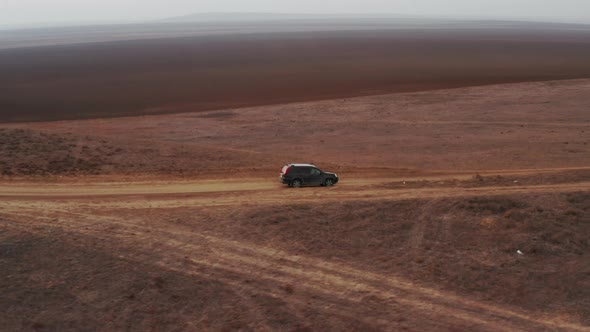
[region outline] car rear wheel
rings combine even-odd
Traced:
[[[333,186],[334,182],[332,179],[326,179],[324,184],[326,187],[330,187]]]
[[[302,181],[298,179],[296,179],[291,182],[291,187],[298,188],[300,188],[302,185]]]

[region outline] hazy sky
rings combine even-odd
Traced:
[[[99,0],[0,0],[0,25],[64,22],[90,22],[140,20],[162,18],[193,13],[212,12],[263,12],[286,13],[390,13],[468,17],[540,18],[561,21],[590,22],[590,0]]]

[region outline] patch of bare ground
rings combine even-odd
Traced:
[[[450,178],[430,180],[419,180],[397,181],[382,184],[378,187],[391,189],[412,188],[446,188],[448,187],[471,188],[497,186],[514,186],[551,184],[566,183],[574,183],[590,181],[590,169],[577,169],[573,170],[563,170],[540,172],[533,174],[527,174],[491,175],[481,175],[477,173],[468,179],[458,179]]]
[[[71,135],[60,135],[24,129],[0,129],[0,175],[7,176],[22,176],[96,174],[114,165],[108,160],[112,156],[125,154],[122,149],[107,145],[105,140],[91,139],[90,137],[78,138]]]
[[[276,330],[553,331],[557,330],[588,331],[590,327],[590,204],[588,80],[471,88],[183,114],[43,123],[2,124],[0,138],[0,236],[0,325],[8,330]],[[288,162],[311,162],[342,176],[336,187],[289,190],[276,183],[279,167]]]
[[[56,202],[40,215],[34,206],[2,212],[0,268],[8,277],[2,280],[3,298],[0,317],[11,328],[38,328],[76,330],[83,326],[93,329],[161,330],[222,329],[267,330],[412,330],[417,331],[588,330],[590,313],[590,194],[578,193],[440,198],[432,199],[353,201],[300,204],[288,201],[270,206],[237,203],[229,207],[156,208],[147,199],[143,207],[95,207],[87,202]]]
[[[403,169],[481,172],[487,170],[573,168],[587,167],[590,162],[590,123],[587,94],[590,80],[576,80],[513,84],[351,98],[269,106],[195,112],[188,108],[187,113],[123,118],[11,124],[1,124],[2,128],[33,130],[63,136],[70,134],[82,138],[89,135],[97,139],[107,141],[107,145],[125,150],[124,157],[114,161],[115,173],[178,176],[216,172],[239,176],[235,169],[257,172],[262,177],[276,176],[281,166],[289,162],[311,162],[323,167]],[[99,167],[102,174],[108,173],[104,167]]]
[[[62,176],[73,178],[81,176],[106,175],[145,175],[177,177],[196,176],[203,173],[212,174],[234,167],[245,169],[251,168],[259,162],[265,160],[266,156],[245,151],[206,146],[186,146],[181,144],[161,143],[152,140],[147,142],[113,137],[103,137],[70,133],[55,133],[40,130],[16,128],[0,128],[0,178],[42,178]]]
[[[305,31],[285,33],[273,32],[217,35],[89,43],[94,34],[79,44],[0,49],[0,122],[13,122],[114,117],[199,111],[222,110],[234,107],[254,106],[400,92],[417,91],[502,83],[582,78],[590,76],[590,31],[585,28],[574,29],[495,27],[463,28],[444,24],[444,28],[386,28],[368,31],[354,31],[354,25],[343,31]],[[28,40],[35,32],[29,31],[23,34]],[[229,30],[216,28],[220,32]]]
[[[583,192],[569,194],[458,198],[385,202],[297,205],[234,212],[206,226],[217,231],[231,226],[234,239],[247,238],[253,241],[264,241],[267,245],[303,255],[353,265],[361,271],[369,271],[384,275],[397,275],[439,289],[451,290],[468,298],[543,313],[549,317],[565,317],[590,326],[590,239],[590,194]]]
[[[233,290],[222,282],[212,278],[188,276],[151,265],[130,261],[122,257],[123,252],[96,250],[96,239],[74,237],[64,240],[68,236],[57,232],[47,235],[39,235],[1,228],[0,261],[3,273],[0,283],[2,294],[0,298],[2,329],[9,331],[107,331],[122,330],[145,331],[149,330],[168,331],[192,330],[206,327],[211,330],[234,330],[251,323],[247,307]],[[270,312],[281,312],[274,306],[268,306]]]

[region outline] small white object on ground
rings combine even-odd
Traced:
[[[515,251],[518,253],[516,254],[523,255],[523,252],[520,250]]]

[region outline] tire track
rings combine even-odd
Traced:
[[[62,227],[64,231],[97,238],[108,244],[124,243],[139,252],[133,259],[143,262],[151,261],[159,267],[187,274],[211,276],[209,271],[216,271],[215,278],[229,282],[227,275],[238,275],[254,277],[260,281],[276,285],[281,285],[294,282],[309,294],[318,294],[325,298],[336,297],[339,303],[346,303],[351,306],[357,305],[368,294],[377,297],[388,306],[402,305],[437,316],[443,321],[453,318],[491,330],[535,330],[548,328],[578,331],[589,331],[585,327],[556,320],[549,320],[465,299],[452,294],[416,285],[404,279],[393,276],[384,276],[356,269],[346,265],[324,261],[316,258],[297,256],[271,248],[227,240],[208,234],[202,234],[169,228],[156,229],[138,225],[142,220],[112,218],[91,214],[69,212],[66,220],[56,223],[51,215],[44,217],[21,213],[19,219],[30,218],[30,222],[11,223],[13,227],[28,229],[34,224],[42,223],[52,227]],[[113,226],[108,233],[99,228],[93,228],[97,223],[105,227]],[[158,251],[151,247],[145,248],[146,243],[156,244]],[[56,216],[64,216],[64,211],[57,211]],[[194,268],[187,269],[187,262]],[[153,254],[159,258],[153,262]]]
[[[393,312],[400,311],[432,316],[433,329],[451,328],[457,324],[491,331],[546,330],[590,331],[590,328],[557,318],[547,318],[518,309],[501,307],[464,298],[455,294],[419,285],[395,275],[384,275],[358,269],[350,265],[299,255],[252,243],[224,239],[219,234],[198,232],[195,228],[158,221],[158,209],[193,206],[220,209],[248,206],[283,205],[306,203],[324,204],[329,202],[422,199],[479,196],[586,191],[590,190],[590,182],[502,187],[498,186],[467,188],[423,188],[391,189],[377,188],[371,183],[377,183],[383,179],[368,180],[361,186],[345,185],[334,188],[313,188],[298,190],[288,190],[274,186],[269,189],[259,182],[246,180],[238,190],[222,181],[207,181],[202,188],[189,184],[158,187],[157,183],[150,192],[150,182],[121,190],[121,184],[101,183],[99,194],[93,194],[94,184],[55,188],[44,191],[44,187],[14,193],[14,187],[0,185],[0,215],[9,221],[0,226],[41,233],[56,230],[98,240],[103,250],[110,251],[114,247],[123,248],[121,258],[184,274],[219,280],[234,287],[246,306],[257,306],[246,294],[258,291],[279,300],[286,296],[279,288],[291,284],[297,285],[297,294],[289,297],[287,303],[301,320],[305,316],[298,308],[305,308],[305,297],[317,298],[323,305],[322,310],[331,314],[357,318],[359,306],[393,320]],[[426,205],[417,217],[417,222],[409,239],[411,248],[419,249],[425,230],[424,220],[429,216],[429,209]],[[369,324],[375,323],[367,317],[360,317],[360,321]],[[261,328],[269,327],[258,317]],[[256,280],[248,286],[243,280]]]

